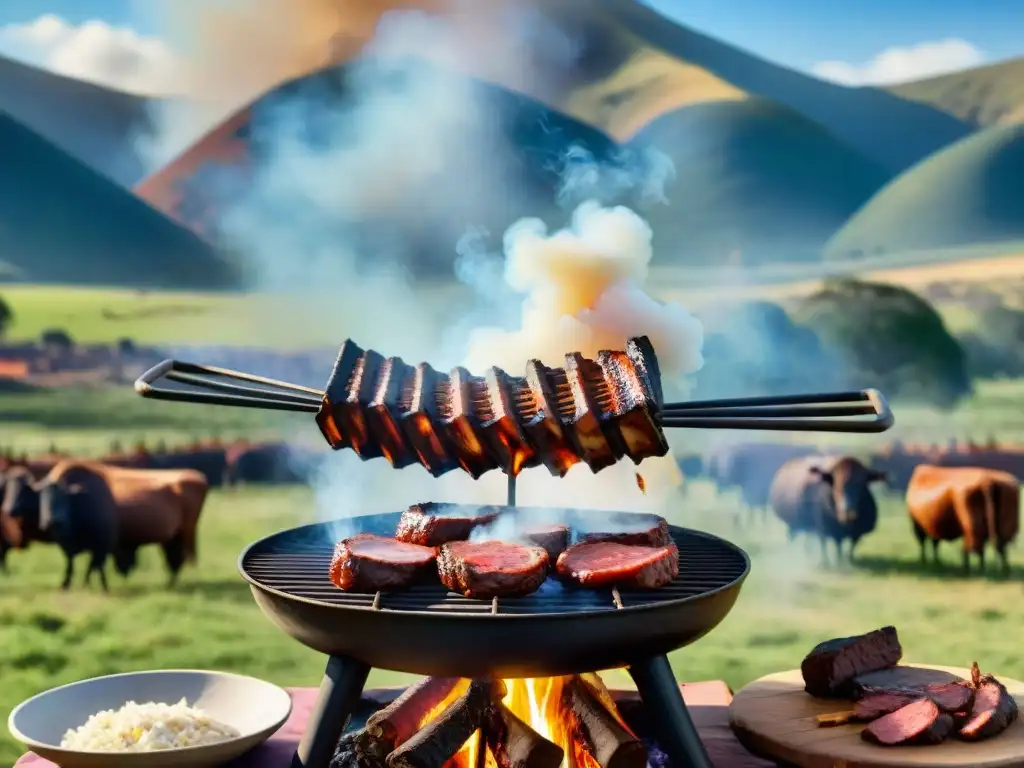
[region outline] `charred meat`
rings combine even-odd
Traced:
[[[549,565],[548,555],[543,548],[495,541],[474,542],[460,541],[446,544],[441,547],[438,557],[438,571],[441,581],[449,590],[460,593],[469,598],[483,598],[524,596],[537,590],[546,578]]]
[[[401,541],[428,547],[437,547],[449,542],[468,540],[474,529],[492,522],[497,518],[497,512],[486,508],[466,507],[430,502],[410,506],[402,515],[396,530],[395,538]]]
[[[976,662],[972,669],[973,683],[976,690],[965,724],[961,727],[958,733],[959,738],[970,741],[977,741],[987,739],[997,735],[1007,729],[1018,718],[1018,708],[1015,700],[1001,683],[990,675],[982,676]]]
[[[600,351],[594,360],[573,352],[565,356],[565,368],[549,368],[536,360],[529,361],[522,378],[493,367],[480,377],[460,367],[441,374],[425,363],[414,366],[346,341],[338,353],[316,421],[332,449],[352,448],[363,460],[383,456],[397,468],[418,462],[436,477],[459,466],[475,478],[497,467],[511,476],[523,468],[542,464],[559,477],[581,460],[596,472],[627,456],[636,464],[649,457],[667,455],[668,445],[658,417],[662,402],[660,371],[654,350],[646,336],[630,339],[622,351]]]
[[[547,553],[552,566],[560,555],[568,546],[570,532],[567,526],[556,524],[539,526],[531,526],[523,535],[530,544],[543,548]]]
[[[936,744],[944,740],[953,730],[954,724],[953,719],[949,714],[943,713],[935,703],[929,699],[923,698],[914,701],[874,721],[862,731],[862,738],[867,741],[884,746],[927,745]]]
[[[854,679],[859,675],[893,666],[902,659],[902,650],[895,627],[890,626],[862,635],[830,640],[817,645],[803,661],[801,667],[806,691],[813,696],[832,697],[847,695],[852,688]]]
[[[406,588],[430,576],[435,570],[436,553],[434,549],[370,534],[362,534],[338,542],[329,568],[329,579],[340,589],[356,592],[373,592]]]
[[[652,589],[662,587],[670,583],[679,575],[679,554],[674,544],[662,547],[634,546],[613,542],[600,541],[577,544],[567,549],[558,557],[555,570],[560,578],[587,587],[631,587]]]
[[[658,515],[646,514],[617,515],[613,514],[602,520],[600,525],[607,526],[606,531],[596,528],[592,530],[580,525],[578,529],[580,542],[612,542],[621,544],[654,547],[665,547],[671,545],[672,541],[667,521]]]

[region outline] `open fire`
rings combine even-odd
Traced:
[[[364,729],[344,736],[339,745],[332,768],[548,768],[643,768],[647,762],[647,750],[622,718],[612,696],[596,673],[569,676],[497,680],[470,680],[448,677],[428,677],[411,687],[389,705],[369,718]]]

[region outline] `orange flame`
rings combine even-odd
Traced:
[[[642,493],[646,495],[646,484],[645,480],[641,474],[637,472],[635,475],[637,485],[639,489]]]
[[[601,768],[578,734],[574,716],[564,702],[563,693],[565,686],[573,678],[565,676],[546,678],[505,679],[506,693],[502,702],[509,710],[527,724],[539,735],[562,748],[565,755],[561,768]],[[497,768],[496,761],[487,748],[482,733],[478,730],[443,768]],[[615,719],[628,731],[632,733],[620,714],[610,693],[596,672],[579,676],[582,682]],[[421,728],[438,716],[468,689],[468,681],[461,681],[446,698],[423,716],[420,722]]]

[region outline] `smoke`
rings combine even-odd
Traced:
[[[645,291],[654,234],[638,213],[608,202],[630,194],[643,205],[664,202],[664,186],[674,169],[659,153],[617,153],[607,158],[576,147],[551,161],[562,177],[554,202],[576,210],[552,209],[552,191],[505,183],[524,162],[495,112],[493,95],[459,75],[458,52],[480,53],[462,42],[463,27],[437,15],[410,11],[383,13],[355,63],[284,88],[254,107],[250,142],[259,161],[234,204],[221,215],[221,233],[262,290],[301,296],[300,311],[266,317],[267,328],[330,324],[338,336],[415,363],[425,360],[441,370],[461,363],[475,371],[497,364],[518,376],[532,357],[560,366],[567,352],[622,348],[631,335],[651,336],[667,376],[683,376],[701,366],[701,325],[683,307],[654,301]],[[475,481],[458,470],[436,480],[418,465],[396,472],[383,458],[364,462],[347,449],[318,464],[314,478],[317,518],[330,520],[403,508],[411,503],[430,500],[474,504],[504,504],[507,478],[494,471]],[[245,14],[244,61],[267,71],[258,78],[231,59],[241,54],[224,41],[230,24],[213,24],[207,11],[191,44],[196,68],[216,58],[219,67],[204,86],[219,84],[234,98],[323,60],[324,51],[277,40],[265,57],[257,41],[271,27],[282,38],[316,29],[318,38],[330,35],[328,3],[261,4],[281,10],[280,24],[261,27],[262,13]],[[581,463],[560,480],[543,469],[528,470],[519,477],[518,503],[531,506],[660,511],[675,492],[679,472],[670,456],[641,466],[649,494],[638,490],[634,466],[626,461],[595,475]],[[553,46],[553,57],[573,55],[564,35],[538,30],[544,19],[525,13],[506,29],[523,33],[522,46]],[[502,254],[491,250],[492,222],[481,221],[483,211],[537,211],[505,231]],[[528,78],[537,56],[496,56],[489,66],[504,65],[509,80]],[[447,265],[428,279],[412,279],[404,266],[426,260]],[[298,10],[315,7],[324,13],[323,29],[294,18]],[[439,242],[440,253],[423,253],[423,242]],[[443,59],[450,68],[423,64]]]

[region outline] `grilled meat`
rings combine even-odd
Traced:
[[[436,553],[434,549],[370,534],[361,534],[338,542],[329,568],[329,579],[340,589],[356,592],[372,592],[405,588],[426,578],[435,571]]]
[[[449,542],[467,540],[477,527],[489,524],[497,518],[498,514],[493,508],[454,505],[429,502],[410,506],[402,515],[396,530],[395,538],[401,541],[428,547],[436,547]]]
[[[546,578],[549,564],[549,557],[543,548],[495,541],[474,542],[458,541],[442,545],[438,557],[438,571],[441,581],[448,589],[471,598],[483,598],[524,596],[537,590]]]
[[[801,667],[806,691],[814,696],[831,697],[847,695],[852,688],[854,679],[859,675],[893,666],[902,658],[902,650],[895,627],[890,626],[862,635],[830,640],[817,645],[803,661]]]
[[[636,546],[606,541],[580,543],[567,549],[557,558],[556,571],[560,578],[587,587],[617,586],[627,588],[660,588],[670,583],[678,576],[679,562],[678,551],[674,544],[663,547]]]
[[[873,722],[862,731],[862,738],[867,741],[884,746],[927,745],[936,744],[944,740],[953,730],[954,724],[953,719],[949,714],[943,713],[932,700],[924,698],[915,701]]]

